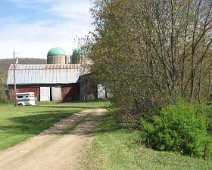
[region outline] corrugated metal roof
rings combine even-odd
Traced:
[[[17,85],[28,84],[63,84],[76,83],[78,80],[81,73],[81,68],[80,64],[63,64],[65,65],[57,64],[40,64],[32,65],[16,64],[15,73],[16,79],[16,83]],[[13,85],[14,83],[14,65],[12,64],[9,69],[8,71],[8,75],[7,84],[9,85]]]

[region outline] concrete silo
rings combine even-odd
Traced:
[[[90,72],[90,66],[92,63],[89,57],[88,58],[88,53],[86,49],[84,48],[77,48],[73,50],[72,57],[72,64],[80,64],[81,66],[81,73],[82,75],[87,74]]]
[[[47,58],[47,64],[69,64],[70,62],[70,56],[66,55],[66,54],[65,50],[59,47],[54,47],[56,48],[53,48],[48,51]]]
[[[79,48],[77,48],[73,50],[72,57],[72,64],[81,64],[81,62],[83,55],[83,51]]]

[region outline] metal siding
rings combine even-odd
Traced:
[[[77,65],[70,64],[66,65],[53,64],[49,65],[50,64],[34,65],[26,65],[18,64],[17,63],[15,72],[16,74],[16,84],[20,85],[27,84],[65,84],[76,83],[78,80],[81,73],[81,68],[79,64]],[[7,84],[10,85],[14,84],[14,74],[13,65],[11,65],[8,71],[8,75]]]

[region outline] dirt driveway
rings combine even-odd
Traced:
[[[102,114],[107,110],[104,109],[88,109],[62,120],[49,129],[45,131],[39,135],[32,138],[16,146],[0,152],[0,169],[5,170],[65,170],[80,169],[80,161],[86,149],[84,148],[88,147],[92,140],[92,132],[97,124],[98,120],[100,119]]]

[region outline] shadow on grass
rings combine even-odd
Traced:
[[[0,129],[3,133],[20,134],[20,135],[27,134],[37,135],[38,134],[44,130],[50,127],[54,124],[62,119],[67,117],[73,115],[74,112],[78,112],[76,111],[60,111],[56,110],[58,111],[44,111],[39,113],[41,114],[23,116],[19,117],[11,118],[10,121],[11,121],[15,124],[14,125],[4,126],[0,126]]]
[[[75,117],[73,121],[68,123],[67,127],[60,127],[62,126],[55,127],[51,129],[50,127],[51,127],[62,119],[70,116],[79,111],[79,110],[56,110],[52,111],[43,111],[38,114],[34,111],[34,115],[30,115],[11,118],[9,120],[14,123],[13,124],[5,126],[0,126],[1,133],[5,133],[17,135],[35,135],[39,134],[45,130],[48,129],[46,132],[41,134],[46,135],[64,135],[68,134],[81,135],[92,135],[96,133],[110,133],[125,128],[119,127],[113,114],[110,113],[101,115],[91,115],[82,117],[75,115]],[[96,123],[91,123],[93,122],[100,122],[98,126],[96,128]],[[123,133],[128,133],[127,130],[124,130]],[[77,127],[76,131],[71,131],[76,128]],[[57,106],[55,107],[59,108],[62,106]],[[64,106],[61,107],[64,108]],[[69,108],[69,106],[66,107]]]

